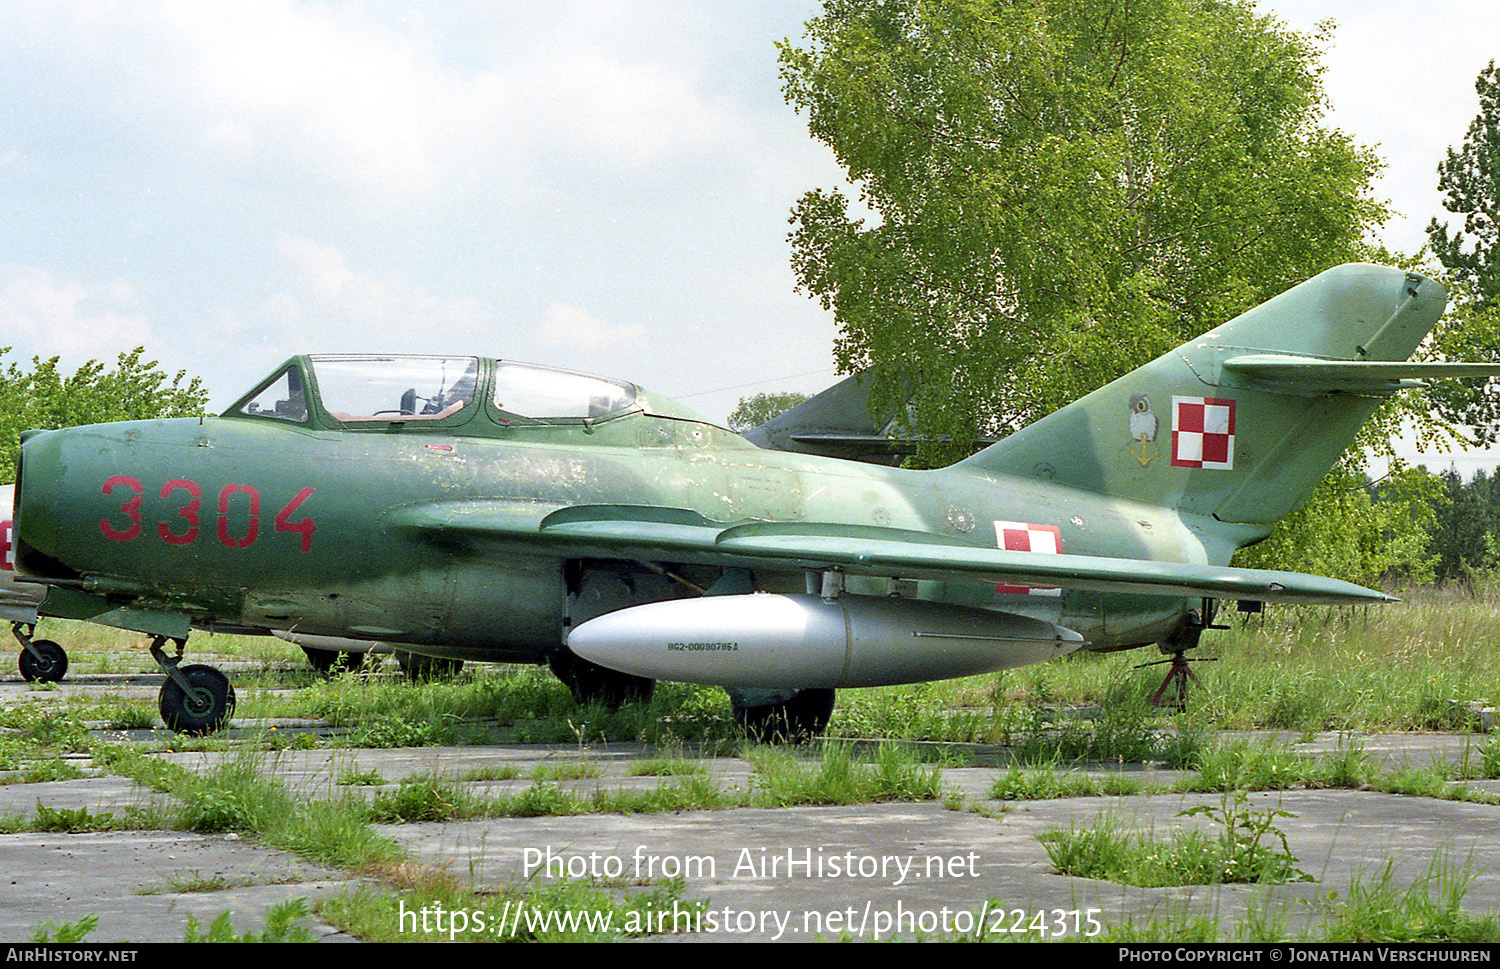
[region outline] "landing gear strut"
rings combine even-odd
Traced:
[[[12,625],[14,635],[23,648],[17,660],[22,678],[29,682],[57,682],[63,680],[68,667],[68,658],[65,650],[56,642],[45,639],[34,639],[35,623],[16,623]]]
[[[203,735],[217,731],[226,723],[233,711],[236,701],[235,692],[226,675],[214,667],[205,665],[180,666],[185,640],[173,639],[176,655],[168,655],[162,647],[169,639],[163,636],[155,636],[150,647],[151,654],[168,678],[159,691],[159,711],[166,726],[177,732],[192,735]]]

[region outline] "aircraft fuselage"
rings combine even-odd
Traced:
[[[537,522],[560,507],[603,504],[688,508],[714,521],[838,522],[927,532],[954,543],[1004,548],[1006,528],[1030,526],[1036,550],[1191,563],[1207,561],[1203,544],[1177,511],[1125,502],[1039,481],[948,470],[921,472],[756,449],[715,427],[641,413],[589,428],[517,428],[511,439],[416,432],[401,428],[353,433],[229,417],[120,423],[41,433],[26,442],[17,499],[17,564],[22,571],[126,607],[131,616],[185,615],[195,624],[286,630],[408,643],[436,655],[500,661],[538,661],[558,646],[569,603],[589,594],[559,558],[499,542],[439,538],[402,527],[400,511],[434,501],[499,503],[520,523]],[[1075,629],[1096,649],[1157,642],[1179,625],[1190,601],[1166,597],[850,576],[848,591],[909,597],[1033,616]],[[624,585],[591,612],[686,593],[686,585],[629,563],[589,563]],[[756,571],[755,587],[772,592],[804,591],[802,572]],[[709,585],[713,569],[687,563],[673,577]]]

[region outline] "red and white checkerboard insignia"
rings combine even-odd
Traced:
[[[0,521],[0,570],[7,571],[14,571],[14,550],[12,538],[13,522],[9,520]]]
[[[1063,548],[1059,526],[1006,521],[994,521],[998,547],[1006,550],[1053,554],[1059,554]],[[1061,588],[1049,588],[1005,585],[996,585],[996,591],[1000,594],[1022,595],[1026,594],[1060,596]]]
[[[1235,400],[1229,399],[1173,396],[1172,466],[1221,470],[1231,470],[1233,466],[1235,426]]]

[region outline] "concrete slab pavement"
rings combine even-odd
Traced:
[[[1358,880],[1388,877],[1400,891],[1451,871],[1470,878],[1464,907],[1479,913],[1500,912],[1500,861],[1489,848],[1500,838],[1500,806],[1348,790],[1283,791],[1250,795],[1252,810],[1290,812],[1277,821],[1301,867],[1317,881],[1270,887],[1233,886],[1138,889],[1054,874],[1039,834],[1108,818],[1133,830],[1163,832],[1172,825],[1209,823],[1178,816],[1187,807],[1219,804],[1218,796],[1165,793],[1180,774],[1130,764],[1097,770],[1128,770],[1154,794],[1012,802],[991,801],[985,791],[1006,766],[1004,749],[961,745],[950,750],[977,766],[944,768],[944,782],[963,793],[961,810],[940,802],[496,819],[377,826],[420,863],[441,866],[491,889],[595,869],[611,883],[633,886],[681,876],[687,898],[708,903],[696,920],[657,940],[790,939],[936,934],[981,924],[1029,938],[1086,934],[1092,925],[1211,918],[1230,925],[1253,908],[1296,933],[1319,918],[1317,900]],[[0,940],[25,941],[39,924],[100,916],[91,941],[181,941],[190,914],[203,925],[228,910],[241,932],[262,927],[267,908],[289,898],[317,899],[358,885],[358,875],[315,866],[242,837],[158,831],[57,834],[22,831],[0,836]],[[645,787],[673,779],[631,775],[631,763],[662,753],[633,743],[598,746],[534,745],[379,750],[318,748],[255,753],[258,763],[301,798],[375,789],[339,783],[353,773],[376,774],[387,788],[413,776],[436,776],[476,794],[509,794],[534,784],[539,769],[572,789]],[[37,806],[123,812],[164,798],[104,774],[71,781],[0,785],[0,817],[30,817]],[[1430,734],[1359,737],[1363,749],[1392,768],[1472,756],[1473,736]],[[749,788],[750,765],[737,757],[706,757],[702,764],[721,789]],[[180,765],[205,772],[237,752],[228,751],[161,754]],[[1328,734],[1294,749],[1333,752],[1350,739]],[[330,939],[349,938],[314,919],[315,931]]]

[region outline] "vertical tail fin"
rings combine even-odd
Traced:
[[[1402,364],[1438,320],[1447,302],[1443,287],[1431,279],[1390,268],[1353,264],[1330,269],[1027,427],[959,464],[974,470],[1036,478],[1115,497],[1178,508],[1235,523],[1273,523],[1295,510],[1351,443],[1363,423],[1409,376],[1432,375],[1434,365]]]

